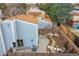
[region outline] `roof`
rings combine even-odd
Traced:
[[[26,12],[45,12],[35,7],[32,8],[29,8],[31,9]]]
[[[31,7],[27,12],[27,14],[29,14],[35,17],[43,16],[41,15],[46,13],[45,12],[36,7]]]
[[[8,19],[13,19],[11,20],[15,19],[18,19],[28,22],[36,24],[38,23],[38,20],[32,16],[30,15],[18,15],[14,16]]]
[[[40,16],[42,14],[39,12],[30,12],[27,14],[29,14],[35,17],[35,18]]]
[[[8,19],[13,20],[17,20],[17,19],[21,20],[32,23],[37,24],[38,24],[39,20],[36,19],[38,18],[33,17],[33,16],[28,14],[26,15],[20,15],[22,14],[14,16]],[[43,17],[43,20],[47,21],[51,23],[51,21],[48,15],[45,15],[45,17]]]
[[[70,15],[79,15],[79,10],[74,10],[68,13],[72,14]]]
[[[32,8],[31,6],[30,10],[27,11],[27,13],[28,13],[36,18],[41,16],[42,18],[43,16],[43,19],[49,22],[51,22],[51,20],[49,16],[43,11],[37,8],[38,7],[34,7]]]
[[[49,16],[43,11],[39,9],[34,7],[35,8],[30,8],[30,10],[28,10],[26,15],[20,15],[22,14],[11,17],[11,19],[15,19],[13,18],[19,19],[24,21],[33,23],[37,24],[39,22],[37,18],[40,17],[41,17],[46,21],[51,22],[51,20]]]

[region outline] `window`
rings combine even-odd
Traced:
[[[16,47],[16,43],[14,41],[13,43],[13,47],[15,48]]]
[[[18,39],[17,42],[17,46],[19,47],[23,47],[24,46],[23,41],[22,39]]]
[[[21,44],[23,47],[23,40],[21,40]]]

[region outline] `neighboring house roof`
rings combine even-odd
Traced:
[[[37,18],[42,15],[41,14],[40,12],[29,12],[26,14],[29,14],[35,17],[36,18]]]
[[[18,15],[14,16],[8,19],[18,19],[28,22],[36,24],[38,23],[38,20],[32,16],[30,15]]]
[[[70,15],[74,15],[79,16],[79,10],[74,10],[68,13],[72,14]]]
[[[74,10],[69,13],[79,13],[79,10]]]
[[[31,7],[30,10],[26,11],[29,12],[42,12],[40,13],[45,12],[41,10],[36,7]]]
[[[37,18],[37,17],[45,15],[45,12],[41,10],[36,7],[31,7],[27,12],[27,14],[29,14]]]
[[[51,20],[47,14],[45,14],[45,12],[35,7],[33,8],[29,8],[31,9],[27,11],[27,14],[29,14],[35,17],[36,18],[42,17],[44,21],[45,20],[49,22],[51,22]]]

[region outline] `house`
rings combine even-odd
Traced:
[[[72,22],[72,25],[75,23],[79,22],[79,10],[77,9],[74,10],[69,13],[73,16]]]
[[[51,29],[52,27],[52,22],[48,15],[43,11],[38,8],[34,6],[32,6],[27,12],[27,14],[29,14],[36,18],[37,18],[38,22],[38,29],[46,29],[44,28],[48,29]]]
[[[16,27],[17,31],[16,29],[17,34],[16,32],[17,36],[17,39],[23,39],[24,41],[23,40],[24,44],[23,44],[25,48],[33,48],[35,45],[37,48],[38,44],[38,28],[37,23],[38,23],[37,19],[30,15],[18,15],[14,18],[18,19],[22,19],[22,21],[20,20],[16,20],[15,24],[16,22]]]
[[[79,29],[79,6],[75,6],[75,9],[69,13],[73,16],[73,18],[70,22],[70,23],[75,29]]]
[[[6,51],[7,53],[11,48],[15,53],[16,49],[31,49],[39,47],[38,46],[38,26],[37,25],[38,21],[36,20],[37,19],[30,15],[17,15],[13,17],[12,17],[8,19],[7,19],[1,23],[1,28],[4,42]]]
[[[37,7],[33,6],[32,6],[27,10],[27,14],[29,14],[37,18],[40,17],[44,16],[45,14],[45,12],[41,10]]]
[[[6,52],[6,53],[11,50],[14,52],[18,49],[32,49],[33,51],[37,51],[36,50],[38,47],[38,40],[39,42],[38,37],[38,29],[51,29],[52,27],[52,23],[49,17],[45,12],[38,9],[34,10],[33,9],[30,11],[28,11],[26,15],[23,15],[19,14],[21,15],[12,16],[11,18],[5,19],[5,20],[1,22],[1,30],[2,36],[0,36],[4,38],[0,40],[3,40],[0,42],[5,42],[0,44],[3,44],[0,46],[4,47],[1,49],[4,49],[3,53],[4,52]],[[3,54],[2,52],[0,53]],[[0,52],[1,50],[0,48]]]

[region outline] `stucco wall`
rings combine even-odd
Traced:
[[[16,27],[17,31],[16,29],[17,35],[17,40],[19,38],[23,39],[25,49],[26,48],[32,48],[33,45],[38,46],[38,31],[36,30],[38,30],[36,26],[37,25],[33,25],[25,22],[17,21],[16,22]]]
[[[41,29],[47,28],[50,29],[52,28],[52,23],[49,22],[42,19],[40,19],[38,24],[38,28]]]
[[[7,51],[11,48],[12,44],[13,40],[14,42],[13,38],[13,34],[11,26],[11,22],[9,21],[7,22],[5,22],[1,24],[2,26],[1,25],[2,29],[1,27],[2,30],[4,42],[6,50]]]
[[[4,42],[1,30],[1,25],[0,28],[0,55],[2,55],[6,54],[5,45],[4,47]]]
[[[36,24],[32,24],[32,23],[31,24],[27,22],[24,22],[24,21],[19,21],[19,20],[16,20],[16,21],[6,21],[6,22],[1,23],[1,30],[2,30],[3,39],[4,39],[4,45],[5,45],[5,48],[7,52],[12,47],[12,42],[16,42],[17,41],[17,39],[23,39],[24,46],[25,48],[32,48],[34,44],[34,46],[38,46],[38,28]],[[2,46],[2,42],[0,43],[1,46],[0,47],[2,47],[1,51],[2,51],[1,53],[5,51],[2,51],[3,48],[3,46]],[[13,27],[13,28],[12,27]],[[1,41],[1,40],[0,40]]]

